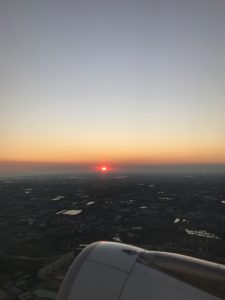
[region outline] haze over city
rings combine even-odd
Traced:
[[[160,1],[102,1],[98,0],[90,1],[31,1],[22,1],[1,1],[0,8],[1,61],[0,79],[0,130],[1,140],[0,159],[1,175],[71,171],[79,167],[79,170],[90,170],[102,164],[107,164],[118,170],[134,167],[175,165],[181,166],[210,166],[216,169],[225,167],[225,99],[225,2],[220,0]]]

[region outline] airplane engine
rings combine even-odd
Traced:
[[[225,299],[225,266],[187,256],[164,252],[150,251],[124,244],[111,242],[97,242],[88,246],[77,256],[66,275],[58,293],[57,300],[162,300],[167,299],[192,300],[208,300]]]

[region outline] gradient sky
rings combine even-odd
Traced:
[[[5,162],[49,162],[98,163],[102,162],[121,163],[225,163],[225,0],[219,0],[116,0],[110,1],[104,0],[0,0],[0,135],[1,139],[0,152],[0,161]]]

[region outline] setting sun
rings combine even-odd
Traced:
[[[109,171],[112,169],[107,165],[100,165],[95,169],[98,170],[100,172],[104,173]]]

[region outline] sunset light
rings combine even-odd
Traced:
[[[110,165],[99,165],[96,169],[97,171],[101,173],[105,173],[111,170],[112,169],[108,166]]]
[[[223,63],[225,59],[225,1],[219,1],[212,10],[211,1],[176,1],[163,1],[157,4],[153,1],[102,1],[90,1],[92,6],[86,5],[86,1],[70,1],[65,5],[63,1],[22,1],[19,10],[14,2],[5,0],[0,12],[3,21],[0,31],[2,38],[2,50],[0,54],[2,86],[0,90],[1,105],[0,114],[0,133],[1,139],[0,162],[0,174],[20,174],[48,172],[86,171],[91,170],[98,173],[106,173],[123,168],[168,164],[173,165],[225,164],[225,99],[225,67]]]

